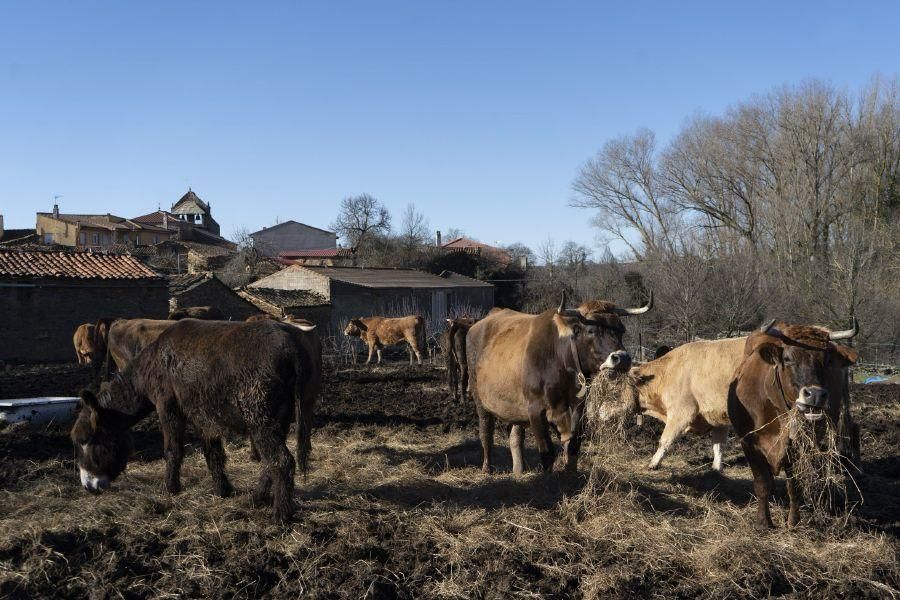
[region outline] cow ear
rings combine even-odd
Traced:
[[[757,347],[756,350],[761,358],[766,362],[774,365],[780,363],[782,359],[782,347],[778,344],[768,342],[764,342]]]
[[[453,323],[453,319],[449,318],[447,318],[445,319],[448,325],[452,325]]]
[[[355,323],[358,328],[363,331],[367,331],[367,326],[360,320],[362,319],[354,319]]]
[[[858,350],[842,344],[829,343],[830,348],[838,358],[842,365],[846,367],[856,363],[858,359]]]

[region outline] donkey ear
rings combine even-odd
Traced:
[[[90,391],[84,388],[80,393],[80,399],[83,407],[89,408],[94,411],[98,411],[100,408],[99,403],[95,395]]]

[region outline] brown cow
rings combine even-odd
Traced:
[[[410,316],[398,318],[389,318],[373,316],[373,317],[351,319],[344,331],[345,335],[359,338],[366,342],[369,350],[366,365],[371,362],[373,351],[377,353],[377,364],[381,364],[382,356],[381,352],[383,347],[404,342],[408,343],[410,350],[410,363],[412,363],[414,353],[419,365],[422,364],[421,351],[425,349],[425,329],[423,317],[417,316]]]
[[[794,325],[773,321],[752,334],[746,340],[743,360],[737,370],[729,390],[728,409],[731,420],[753,473],[754,491],[758,499],[757,524],[766,527],[773,527],[768,504],[774,477],[783,467],[786,473],[789,502],[788,528],[799,523],[799,491],[793,479],[789,452],[789,433],[782,431],[781,418],[795,408],[809,421],[815,422],[827,416],[836,426],[841,410],[841,397],[846,369],[857,361],[857,352],[851,348],[833,343],[837,340],[850,339],[859,331],[855,319],[853,330],[830,332],[825,328]]]
[[[686,432],[701,434],[711,431],[713,444],[713,470],[722,471],[722,452],[730,426],[727,406],[728,390],[736,368],[743,358],[746,337],[720,340],[703,340],[682,345],[666,353],[662,357],[632,368],[629,373],[629,385],[623,389],[623,403],[617,406],[602,406],[600,410],[601,420],[620,415],[622,410],[637,408],[641,413],[662,421],[665,425],[657,450],[649,464],[650,469],[658,468],[669,447]]]
[[[463,401],[467,401],[468,373],[468,365],[466,357],[466,346],[465,341],[468,330],[476,323],[478,319],[462,317],[464,318],[446,319],[448,326],[442,335],[441,342],[445,355],[448,380],[448,385],[455,400],[459,400],[461,391]]]
[[[180,473],[186,424],[190,423],[202,439],[202,449],[213,479],[215,492],[223,497],[232,494],[232,487],[224,471],[225,459],[222,436],[248,433],[263,459],[263,469],[253,497],[256,502],[262,502],[274,485],[274,515],[277,521],[289,518],[295,510],[293,496],[295,462],[285,442],[292,419],[297,425],[297,464],[305,471],[309,455],[312,412],[321,381],[321,346],[316,335],[281,323],[214,322],[189,319],[173,324],[135,358],[120,376],[103,384],[97,398],[87,390],[81,392],[82,409],[71,432],[83,487],[94,493],[104,490],[125,468],[129,456],[128,433],[131,427],[154,409],[158,415],[165,449],[167,490],[174,495],[181,491]]]
[[[179,320],[187,318],[191,318],[205,320],[226,320],[227,318],[223,312],[219,308],[212,306],[197,306],[195,307],[186,307],[177,309],[170,312],[168,316],[168,320]]]
[[[493,312],[470,328],[467,337],[467,357],[469,368],[469,394],[474,400],[479,418],[479,431],[483,453],[483,470],[490,473],[495,419],[511,423],[510,444],[514,473],[521,474],[524,466],[522,456],[525,424],[531,427],[540,452],[542,466],[545,471],[552,469],[555,451],[550,435],[549,424],[554,425],[558,431],[566,453],[566,470],[575,471],[582,437],[582,417],[586,382],[602,369],[626,372],[632,362],[622,343],[625,328],[619,317],[646,313],[652,306],[652,294],[647,305],[638,309],[622,309],[607,301],[586,301],[577,310],[566,308],[565,292],[559,307],[535,316],[507,309]]]
[[[107,352],[105,377],[108,378],[113,369],[123,371],[135,356],[158,338],[161,333],[178,321],[166,320],[140,319],[120,319],[113,322],[109,327],[107,338]]]
[[[73,344],[75,349],[78,365],[85,365],[90,364],[98,360],[99,356],[95,354],[94,338],[95,336],[95,324],[85,323],[77,327],[73,336]]]

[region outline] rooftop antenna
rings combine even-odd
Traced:
[[[63,195],[55,195],[53,196],[54,204],[56,204],[59,198],[64,197]]]

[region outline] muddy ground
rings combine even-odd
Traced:
[[[134,433],[136,452],[127,472],[109,492],[95,498],[80,489],[65,428],[12,426],[0,432],[0,597],[241,597],[388,598],[631,597],[635,596],[694,597],[840,596],[882,598],[899,592],[900,507],[900,388],[895,385],[853,386],[853,412],[862,429],[862,472],[855,475],[864,500],[847,519],[806,518],[798,529],[761,532],[754,528],[749,469],[735,443],[727,450],[725,476],[712,473],[709,439],[689,438],[678,443],[658,472],[645,469],[662,427],[651,420],[627,430],[632,444],[616,452],[587,448],[579,478],[532,473],[513,478],[505,431],[497,432],[497,475],[483,476],[474,410],[448,396],[438,367],[392,366],[330,370],[318,410],[310,475],[297,480],[298,515],[288,527],[270,524],[268,509],[252,507],[248,496],[258,473],[243,439],[228,442],[228,472],[239,493],[227,500],[215,497],[198,445],[189,446],[183,470],[184,493],[173,498],[163,490],[161,438],[151,417]],[[71,365],[13,367],[0,372],[0,397],[73,394],[91,382],[90,371]],[[773,506],[776,523],[784,524],[784,501]],[[538,459],[529,438],[526,458],[535,466]],[[605,470],[588,482],[589,467],[600,464]]]

